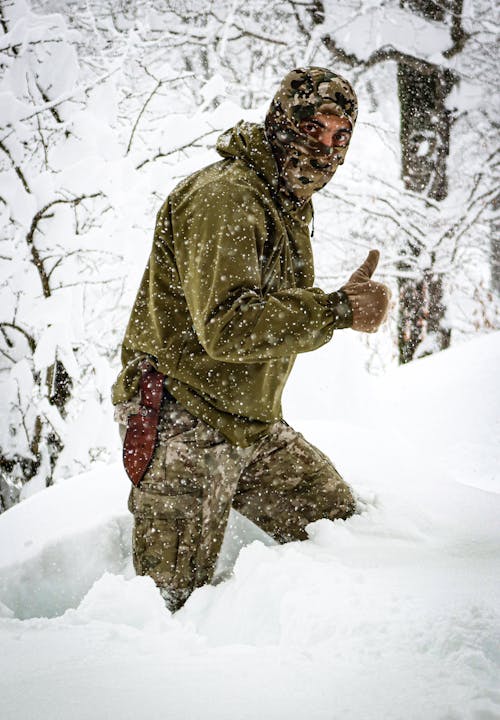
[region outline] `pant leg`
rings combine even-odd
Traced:
[[[134,514],[133,547],[133,561],[137,574],[151,576],[162,592],[172,610],[178,609],[195,588],[210,582],[222,542],[234,491],[249,452],[230,445],[222,435],[191,415],[175,403],[169,403],[162,411],[158,444],[150,466],[138,488],[132,487],[129,498],[129,509]]]
[[[303,436],[285,423],[281,422],[274,425],[271,430],[258,445],[249,465],[245,469],[240,478],[233,501],[233,506],[278,541],[282,542],[307,539],[305,528],[308,523],[322,518],[335,519],[345,519],[355,512],[355,501],[350,489],[326,455],[305,440]]]

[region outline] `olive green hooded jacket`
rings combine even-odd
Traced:
[[[139,361],[147,354],[167,379],[168,390],[183,407],[223,433],[233,444],[248,446],[282,416],[281,399],[283,389],[297,354],[316,349],[329,341],[335,328],[349,327],[352,322],[352,312],[344,293],[326,293],[314,286],[314,268],[308,226],[313,214],[310,201],[300,208],[278,192],[276,165],[262,125],[242,122],[219,138],[217,149],[224,159],[191,175],[173,190],[158,213],[152,250],[129,321],[122,347],[123,368],[113,388],[113,403],[128,401],[138,391]]]

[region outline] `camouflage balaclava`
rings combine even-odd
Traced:
[[[338,166],[343,163],[348,146],[331,148],[300,130],[299,123],[318,113],[332,114],[349,119],[353,130],[357,114],[357,96],[348,81],[327,69],[319,67],[296,68],[286,75],[273,99],[265,119],[266,136],[271,145],[278,167],[280,179],[280,190],[302,204],[316,191],[324,187],[333,176]]]

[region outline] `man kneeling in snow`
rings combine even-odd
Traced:
[[[350,328],[374,333],[386,317],[390,294],[386,286],[370,280],[378,261],[378,251],[373,252],[338,292],[326,293],[314,286],[313,260],[308,227],[312,217],[311,195],[330,180],[346,154],[357,113],[357,99],[349,82],[323,67],[297,68],[285,77],[272,102],[263,125],[241,122],[220,137],[216,147],[223,159],[191,175],[174,189],[158,213],[152,251],[131,315],[122,347],[123,368],[112,390],[117,419],[122,425],[125,467],[133,483],[128,506],[134,515],[133,555],[136,573],[153,577],[172,610],[180,607],[195,588],[211,581],[231,506],[235,508],[280,542],[305,539],[305,525],[320,518],[345,519],[356,510],[352,492],[328,458],[282,420],[281,395],[297,354],[319,348],[331,339],[334,329]]]

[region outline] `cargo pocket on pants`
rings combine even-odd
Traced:
[[[129,508],[135,518],[133,537],[133,556],[135,571],[140,575],[149,575],[158,586],[179,590],[194,588],[196,570],[195,560],[201,533],[201,499],[191,495],[165,495],[132,488],[129,500]]]

